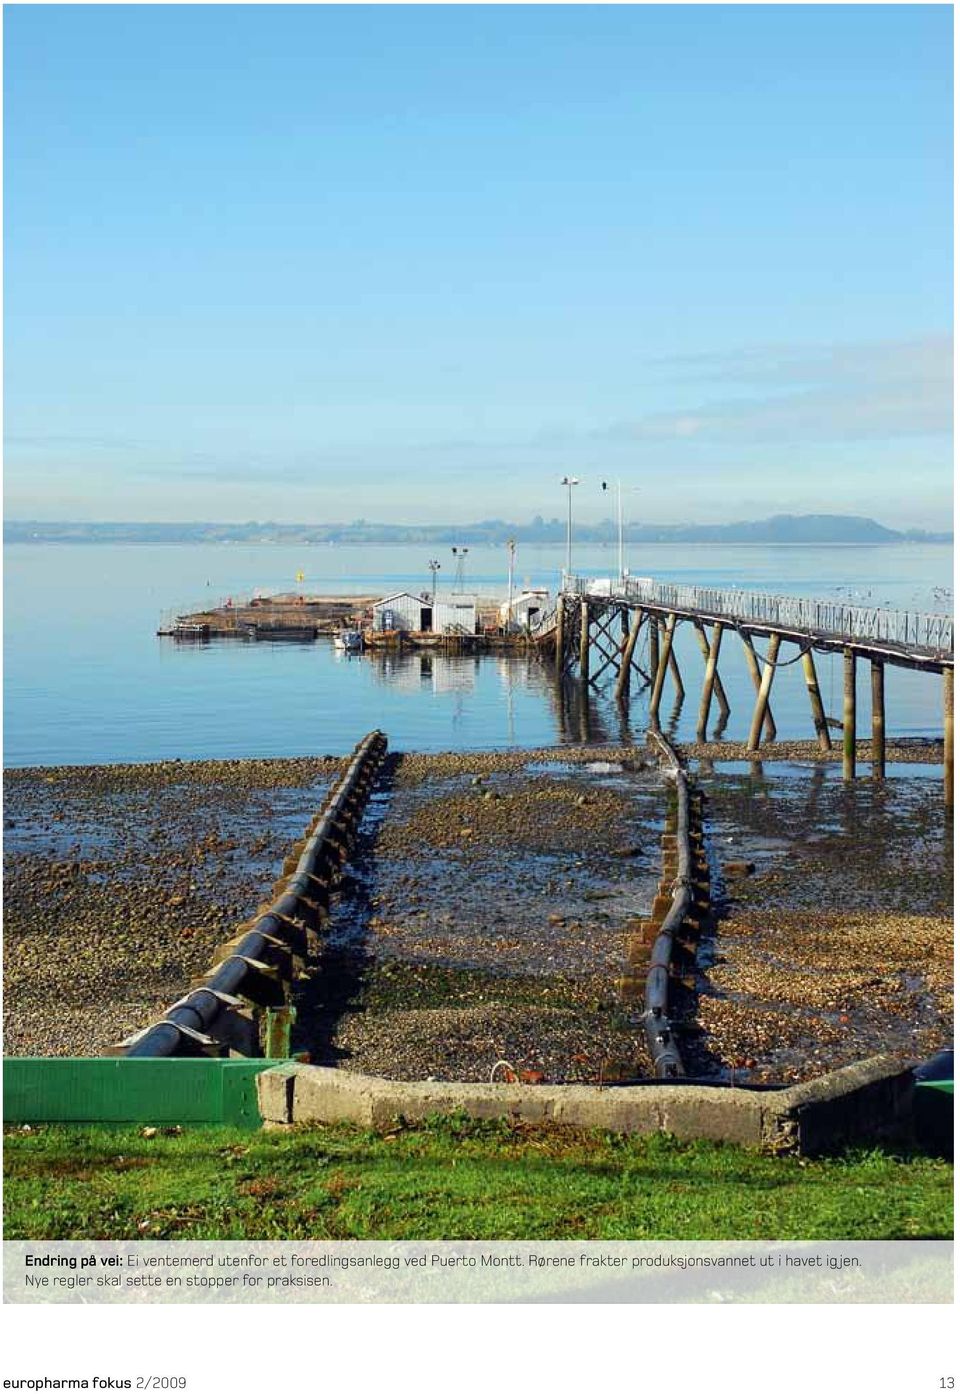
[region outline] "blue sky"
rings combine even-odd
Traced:
[[[598,487],[579,492],[582,516],[605,515],[599,480],[621,477],[629,516],[655,521],[751,518],[777,511],[860,512],[895,525],[947,527],[951,482],[952,15],[948,6],[11,6],[5,8],[6,508],[12,518],[461,521],[563,513],[562,473],[573,470]]]

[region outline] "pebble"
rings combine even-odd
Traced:
[[[807,774],[768,781],[759,800],[748,775],[704,777],[710,838],[748,854],[749,860],[724,860],[722,871],[736,882],[736,900],[729,900],[717,925],[695,1014],[703,1035],[696,1047],[707,1067],[746,1072],[757,1082],[795,1082],[874,1054],[889,1053],[910,1061],[922,1060],[952,1038],[951,845],[938,788],[925,780],[889,779],[881,792],[865,781],[848,790],[838,781],[815,786]]]
[[[214,949],[263,901],[295,833],[316,810],[341,763],[335,759],[216,761],[5,771],[5,798],[15,826],[5,837],[5,911],[4,1016],[5,1048],[10,1054],[96,1055],[160,1016],[208,965]]]

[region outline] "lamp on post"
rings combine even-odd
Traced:
[[[462,592],[464,583],[465,562],[469,551],[468,547],[460,547],[452,546],[451,551],[455,559],[456,568],[454,586],[454,592]]]
[[[436,602],[437,574],[441,565],[439,560],[433,559],[428,562],[428,566],[432,576],[432,602]]]
[[[508,555],[508,592],[505,630],[508,634],[512,626],[513,618],[512,610],[514,585],[514,569],[517,543],[512,537],[507,543]]]
[[[624,539],[622,493],[621,480],[616,480],[617,498],[618,542],[618,565],[620,581],[624,581]],[[601,484],[604,492],[608,490],[608,485],[605,481]]]
[[[577,477],[564,475],[560,483],[568,489],[567,545],[566,550],[566,574],[570,573],[572,569],[572,488],[580,483]]]

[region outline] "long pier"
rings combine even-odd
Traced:
[[[943,692],[944,791],[947,804],[953,803],[954,699],[954,625],[951,617],[752,592],[662,583],[648,579],[596,580],[566,573],[553,618],[541,631],[542,639],[553,645],[557,678],[576,677],[585,689],[614,681],[617,700],[627,705],[634,684],[649,692],[649,726],[660,730],[660,706],[668,677],[680,701],[686,692],[674,640],[681,624],[691,626],[704,661],[698,710],[697,739],[703,742],[713,702],[724,718],[731,711],[719,668],[723,636],[730,632],[740,641],[755,693],[746,749],[753,751],[777,737],[770,696],[778,669],[801,662],[817,741],[822,751],[832,750],[831,725],[840,725],[843,778],[855,777],[857,734],[856,699],[858,664],[869,665],[871,690],[871,761],[874,778],[884,779],[886,758],[885,670],[888,664],[939,676]],[[824,709],[815,654],[839,654],[843,660],[843,720],[833,723]],[[642,667],[638,654],[645,631],[647,667]],[[766,639],[765,654],[754,642]]]

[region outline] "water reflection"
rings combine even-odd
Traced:
[[[827,776],[828,768],[824,763],[817,763],[810,768],[804,817],[808,821],[815,821],[819,820],[822,795]]]
[[[380,725],[396,749],[421,750],[547,745],[555,741],[638,739],[647,723],[649,688],[635,670],[628,704],[616,702],[613,667],[585,700],[576,688],[557,695],[553,664],[533,654],[470,656],[420,653],[344,656],[328,642],[181,643],[156,637],[157,616],[163,609],[194,610],[209,584],[225,596],[255,588],[282,591],[305,562],[302,548],[65,546],[5,549],[5,762],[10,765],[275,756],[348,751],[362,732]],[[730,549],[705,545],[686,555],[667,545],[644,548],[644,571],[684,583],[739,586],[795,594],[824,594],[843,583],[885,587],[884,599],[903,608],[928,608],[913,592],[949,580],[950,548]],[[411,584],[423,559],[420,548],[316,549],[306,565],[318,592],[384,593]],[[942,728],[941,686],[925,674],[893,669],[887,673],[887,737],[939,735]],[[687,742],[695,732],[705,663],[695,635],[683,624],[673,644],[687,699],[667,715],[667,703],[679,694],[670,680],[660,708],[665,727]],[[731,714],[711,707],[715,735],[742,741],[748,730],[756,695],[738,647],[723,645],[720,668]],[[800,664],[779,672],[771,695],[782,739],[811,739],[814,733]],[[501,587],[502,551],[475,549],[478,587],[492,592]],[[554,580],[563,560],[561,549],[525,552],[533,584]],[[836,718],[843,684],[836,664],[826,659],[818,664],[825,707]],[[858,726],[870,730],[870,683],[861,682],[858,694]],[[634,663],[650,674],[650,635],[644,625]],[[608,564],[609,557],[583,549],[583,568]]]
[[[577,743],[633,745],[645,735],[647,713],[645,704],[611,701],[580,684],[576,679],[567,678],[558,684],[555,680],[548,688],[556,724],[556,740],[563,744]]]
[[[665,726],[665,734],[672,739],[676,737],[679,730],[680,720],[685,698],[685,693],[681,690],[676,697],[675,701]]]
[[[723,739],[730,717],[730,708],[722,708],[718,719],[712,734],[713,741],[719,741]]]
[[[376,680],[399,692],[421,692],[425,689],[437,695],[452,693],[472,693],[476,688],[481,659],[477,656],[451,655],[424,651],[378,650],[373,648],[364,657],[371,667]]]

